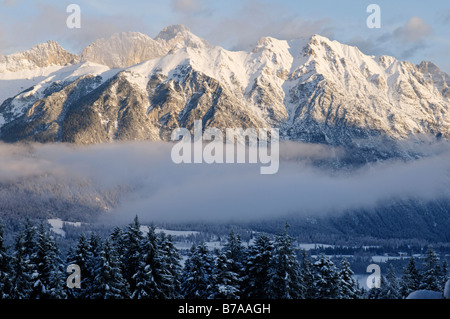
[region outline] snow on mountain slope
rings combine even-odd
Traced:
[[[49,87],[58,83],[71,82],[83,76],[90,75],[94,76],[101,75],[104,80],[108,79],[118,71],[108,69],[108,67],[90,62],[86,62],[64,67],[48,67],[38,73],[34,70],[30,71],[14,72],[5,73],[0,75],[0,79],[3,79],[7,83],[12,79],[16,79],[23,89],[25,87],[29,89],[13,97],[15,101],[21,100],[30,97],[37,99],[44,96],[44,91]],[[26,86],[28,81],[33,82],[32,86]]]
[[[67,85],[83,78],[93,78],[87,90],[92,90],[116,74],[118,70],[110,70],[108,67],[90,62],[82,63],[60,67],[54,66],[41,69],[25,70],[17,72],[6,72],[0,74],[0,83],[4,82],[7,86],[2,86],[2,98],[6,97],[9,92],[13,97],[3,100],[1,104],[0,123],[0,132],[3,125],[22,117],[25,113],[32,114],[32,111],[40,100],[47,98]]]
[[[155,39],[139,33],[132,32],[117,34],[109,38],[96,41],[68,66],[32,68],[29,74],[9,71],[0,73],[0,83],[5,83],[0,90],[1,99],[12,98],[0,106],[0,121],[3,125],[0,139],[19,140],[25,138],[24,134],[15,135],[25,127],[31,127],[26,139],[39,139],[53,125],[46,120],[41,123],[48,112],[58,117],[58,128],[67,127],[66,134],[52,133],[52,140],[67,137],[69,141],[77,143],[94,143],[114,140],[169,139],[171,130],[177,127],[191,127],[194,119],[203,119],[205,126],[228,127],[279,127],[281,138],[327,144],[362,150],[377,157],[389,156],[395,148],[392,143],[423,135],[450,138],[449,105],[449,76],[431,62],[424,62],[417,66],[388,56],[369,56],[362,53],[358,48],[333,41],[319,35],[287,41],[268,37],[261,38],[252,51],[231,51],[212,45],[193,34],[185,26],[175,25],[163,29]],[[37,105],[41,105],[41,119],[27,114]],[[76,119],[86,121],[81,125],[65,119],[76,115]],[[75,64],[79,60],[95,61],[106,66],[91,63]],[[62,52],[53,44],[47,44],[55,52]],[[35,57],[30,61],[41,61],[42,59]],[[56,99],[57,92],[65,92]],[[84,85],[83,89],[75,89],[79,85]],[[64,98],[70,98],[70,102],[64,102]],[[92,80],[81,80],[90,76]]]
[[[0,106],[6,98],[12,97],[44,80],[46,78],[51,74],[64,67],[60,66],[51,66],[43,68],[38,68],[31,70],[23,70],[15,72],[8,71],[0,73]]]
[[[290,129],[291,136],[299,138],[314,135],[316,139],[342,145],[347,137],[357,138],[361,130],[374,135],[381,133],[396,139],[404,139],[417,134],[449,135],[450,124],[446,116],[448,112],[448,98],[442,95],[424,76],[417,67],[408,62],[399,61],[392,57],[383,56],[377,57],[364,55],[355,47],[344,45],[320,36],[313,36],[304,51],[309,57],[308,61],[292,74],[288,88],[288,102],[292,125]],[[343,128],[355,128],[354,132],[340,136]],[[310,135],[311,129],[316,131]]]
[[[57,43],[53,41],[48,42],[36,45],[30,49],[20,53],[16,53],[5,56],[0,55],[0,105],[8,98],[13,97],[23,91],[32,87],[42,81],[46,80],[50,75],[68,65],[76,63],[78,57],[70,53],[65,50]]]
[[[289,51],[290,47],[287,41],[283,41],[272,38],[263,38],[258,43],[257,47],[252,52],[236,51],[229,51],[216,46],[183,47],[159,59],[150,60],[127,69],[130,73],[130,81],[137,83],[144,92],[149,79],[155,74],[163,75],[169,79],[181,79],[180,71],[188,67],[218,81],[230,92],[240,99],[248,108],[252,108],[263,117],[270,118],[269,111],[264,115],[264,111],[277,105],[280,119],[287,116],[286,111],[283,105],[284,93],[282,86],[294,60]],[[268,86],[275,86],[269,89],[271,94],[267,94],[266,104],[261,107],[262,101],[261,95]]]
[[[169,79],[180,79],[183,75],[181,74],[183,69],[190,67],[199,72],[209,77],[216,79],[230,90],[242,96],[244,88],[248,83],[248,76],[245,71],[245,60],[248,54],[243,52],[231,52],[219,47],[210,47],[200,49],[187,47],[178,50],[159,59],[153,59],[131,67],[126,69],[130,74],[129,79],[140,87],[144,91],[146,91],[148,82],[152,76],[156,74],[161,75]]]

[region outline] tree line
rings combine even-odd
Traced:
[[[205,242],[193,244],[185,258],[175,246],[173,238],[162,232],[156,232],[154,226],[149,226],[147,231],[143,231],[137,216],[133,222],[123,228],[117,227],[104,239],[95,233],[80,236],[76,245],[62,258],[54,237],[42,224],[37,226],[27,220],[15,240],[12,249],[5,248],[3,228],[0,224],[0,299],[221,299],[347,299],[380,298],[395,299],[405,298],[412,291],[422,289],[441,291],[448,277],[447,263],[441,263],[430,246],[422,267],[417,267],[415,258],[411,258],[401,277],[397,278],[392,267],[386,276],[381,276],[381,287],[366,290],[360,287],[348,262],[344,257],[338,265],[325,255],[313,259],[304,251],[297,251],[293,245],[294,239],[288,233],[288,226],[277,236],[258,235],[252,244],[245,246],[238,235],[231,231],[222,249],[209,250]],[[80,269],[80,286],[69,288],[67,266],[75,263]]]

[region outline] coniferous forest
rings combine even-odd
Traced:
[[[187,256],[183,259],[171,236],[161,232],[157,233],[154,226],[150,226],[146,232],[142,231],[137,217],[126,227],[117,227],[105,238],[94,233],[80,236],[77,244],[63,259],[52,233],[42,225],[36,225],[29,221],[25,222],[22,230],[17,236],[13,247],[5,247],[3,227],[0,227],[0,299],[403,299],[413,291],[421,289],[441,291],[449,277],[446,262],[441,263],[432,248],[428,249],[424,262],[420,266],[412,256],[401,277],[396,276],[392,268],[381,280],[379,288],[365,289],[359,286],[346,258],[338,265],[324,255],[314,259],[304,251],[297,251],[293,246],[293,238],[288,234],[288,224],[282,233],[275,236],[259,235],[250,246],[243,245],[239,236],[232,232],[228,235],[226,244],[222,248],[211,251],[204,242],[192,245]],[[67,271],[67,266],[76,264],[81,271],[77,279]],[[79,279],[79,286],[69,285],[70,281]]]

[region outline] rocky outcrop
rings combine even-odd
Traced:
[[[202,120],[204,128],[212,126],[222,129],[229,127],[279,127],[281,138],[343,147],[355,155],[354,161],[369,161],[397,156],[409,158],[417,155],[417,151],[402,147],[402,141],[411,140],[450,138],[448,75],[429,61],[416,65],[387,56],[366,56],[355,47],[339,43],[318,35],[309,38],[287,41],[266,37],[262,38],[251,52],[230,51],[211,45],[193,34],[185,27],[177,25],[166,28],[154,39],[139,33],[123,33],[94,42],[78,57],[69,54],[54,43],[48,43],[41,49],[32,49],[37,57],[30,56],[30,52],[17,55],[36,67],[52,64],[70,64],[36,81],[36,85],[5,100],[0,107],[0,139],[7,141],[29,140],[42,142],[57,141],[86,144],[118,140],[169,140],[171,131],[178,127],[192,128],[194,120]],[[61,76],[69,72],[71,77]]]
[[[125,32],[123,33],[117,33],[106,39],[100,39],[94,42],[84,49],[80,57],[81,61],[89,61],[105,65],[111,68],[125,68],[153,58],[159,58],[167,53],[167,49],[162,46],[159,42],[154,40],[148,36],[138,32]]]
[[[12,72],[20,71],[25,69],[27,70],[46,67],[54,65],[59,66],[76,63],[78,60],[78,56],[70,53],[64,49],[55,41],[48,41],[48,42],[37,45],[30,49],[20,53],[15,53],[10,55],[2,56],[0,54],[0,73],[9,71]]]

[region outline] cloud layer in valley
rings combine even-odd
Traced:
[[[18,181],[40,175],[51,175],[60,183],[70,183],[81,180],[88,180],[97,187],[110,188],[121,186],[129,190],[122,195],[118,206],[108,214],[113,219],[129,222],[136,214],[144,222],[157,221],[179,222],[202,221],[210,222],[251,221],[263,218],[280,217],[291,214],[305,214],[312,215],[337,214],[347,209],[368,208],[393,199],[410,197],[427,200],[450,196],[450,147],[446,144],[428,149],[431,155],[411,162],[395,161],[368,165],[351,171],[338,172],[316,167],[310,164],[312,160],[339,156],[339,150],[317,145],[309,145],[289,142],[281,145],[281,159],[279,173],[272,175],[259,175],[260,164],[174,164],[170,157],[171,143],[140,142],[136,143],[98,145],[86,147],[59,145],[31,145],[25,146],[0,144],[0,183]]]

